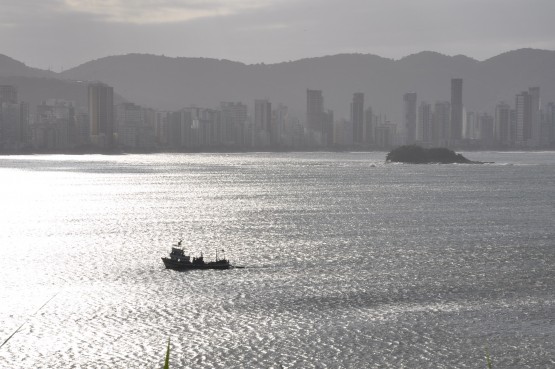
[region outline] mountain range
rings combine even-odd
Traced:
[[[273,64],[245,64],[233,61],[204,58],[176,58],[145,54],[132,54],[104,57],[58,73],[29,67],[7,56],[0,54],[0,84],[12,84],[18,87],[20,99],[35,105],[48,98],[64,98],[76,101],[79,106],[86,106],[86,82],[91,81],[102,81],[114,87],[116,93],[121,96],[117,101],[127,100],[143,106],[164,110],[177,110],[187,106],[217,107],[221,101],[240,101],[252,107],[255,99],[267,98],[274,104],[283,103],[299,118],[303,121],[306,107],[306,89],[323,89],[325,108],[334,110],[336,119],[348,118],[352,93],[365,92],[365,104],[372,107],[375,114],[385,114],[393,121],[401,122],[403,106],[403,93],[417,91],[418,101],[450,101],[450,78],[463,78],[463,102],[467,110],[493,113],[495,104],[502,100],[514,106],[514,95],[533,86],[540,86],[542,102],[555,101],[555,50],[521,49],[500,54],[482,62],[462,55],[452,56],[426,51],[395,60],[369,54],[341,54]]]

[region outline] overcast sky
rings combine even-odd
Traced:
[[[271,63],[341,53],[369,53],[396,59],[425,49],[451,55],[462,54],[482,60],[510,50],[526,47],[555,50],[555,0],[0,0],[0,52],[31,66],[59,71],[73,67],[90,60],[116,54],[145,53],[190,57],[210,57],[252,63]]]

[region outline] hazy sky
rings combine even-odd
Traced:
[[[253,63],[271,63],[339,53],[369,53],[396,59],[423,50],[437,51],[449,55],[462,54],[481,60],[509,50],[526,47],[555,50],[555,0],[0,0],[0,52],[34,67],[47,68],[57,71],[70,68],[90,60],[110,55],[132,53],[164,54],[168,56],[209,57]]]

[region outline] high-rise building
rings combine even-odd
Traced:
[[[334,114],[333,110],[328,110],[323,113],[322,124],[322,142],[319,144],[322,144],[329,147],[329,146],[333,145],[334,125]]]
[[[34,147],[40,150],[66,150],[77,146],[77,139],[78,133],[75,121],[75,110],[73,102],[62,99],[50,99],[37,106],[35,119],[31,129],[32,142]]]
[[[91,142],[98,147],[106,149],[110,149],[114,147],[114,110],[113,87],[107,85],[102,83],[93,83],[88,85],[88,106],[90,126]]]
[[[432,123],[432,130],[431,134],[432,138],[432,144],[435,146],[443,146],[447,145],[450,122],[450,103],[446,101],[441,102],[435,102]]]
[[[516,128],[516,143],[521,146],[532,147],[538,147],[541,142],[541,125],[542,119],[541,114],[540,87],[531,87],[528,91],[524,91],[516,95],[515,100]]]
[[[223,142],[228,145],[244,147],[248,140],[246,138],[246,126],[248,117],[247,114],[247,106],[240,102],[220,102],[221,120],[223,127]]]
[[[292,144],[292,128],[291,121],[288,114],[288,107],[282,104],[278,104],[278,105],[272,112],[272,121],[271,132],[270,136],[272,141],[271,140],[271,144],[275,146],[282,146],[280,145],[291,146]]]
[[[375,125],[375,120],[376,120],[371,107],[369,106],[365,111],[365,121],[363,133],[364,139],[363,143],[367,145],[370,145],[374,143],[374,132],[376,124]]]
[[[468,120],[469,112],[468,113],[464,107],[463,108],[463,127],[462,138],[465,139],[471,139],[475,138],[472,125]]]
[[[193,120],[191,111],[186,109],[182,109],[171,113],[169,117],[168,132],[169,139],[168,142],[169,147],[176,150],[190,149],[192,146],[192,125]]]
[[[510,146],[513,142],[513,137],[511,137],[511,131],[510,127],[511,123],[511,108],[507,103],[501,102],[496,105],[495,111],[494,132],[494,138],[497,144],[504,146]]]
[[[347,146],[348,147],[353,145],[353,135],[354,131],[353,126],[353,122],[343,119],[337,122],[334,122],[333,127],[333,140],[332,144],[339,147],[343,147]]]
[[[483,147],[489,147],[493,144],[494,136],[494,117],[486,113],[479,115],[479,120],[478,118],[480,129],[480,133],[479,137],[482,143]]]
[[[416,103],[417,99],[417,95],[416,92],[412,92],[403,94],[404,107],[403,112],[404,110],[404,126],[406,134],[406,144],[414,144],[416,140],[416,133],[417,111]]]
[[[199,146],[203,147],[220,146],[222,143],[223,126],[222,125],[222,116],[221,111],[215,109],[197,108],[196,111],[196,118],[194,117],[198,122],[198,134]]]
[[[463,119],[463,105],[462,94],[463,80],[460,78],[451,79],[451,119],[449,133],[449,139],[451,143],[456,145],[458,141],[460,141],[462,137]]]
[[[26,146],[29,140],[29,106],[26,102],[14,103],[5,102],[0,104],[0,149],[3,149],[7,151],[16,151]]]
[[[353,96],[353,100],[351,103],[350,116],[353,130],[352,135],[352,140],[355,145],[364,143],[364,93],[355,93]]]
[[[123,103],[115,106],[115,121],[118,143],[124,147],[135,149],[140,147],[139,144],[142,140],[140,138],[141,131],[144,125],[143,116],[143,108],[132,103]]]
[[[307,94],[306,127],[307,131],[319,134],[321,137],[323,130],[323,125],[324,103],[322,92],[321,90],[313,90],[307,89]]]
[[[18,102],[17,89],[11,85],[0,85],[0,150],[11,151],[17,151],[29,145],[29,104],[24,102]]]
[[[271,103],[267,100],[255,99],[254,114],[255,144],[255,145],[260,146],[269,146],[273,140],[272,140],[271,136],[272,132],[271,126],[272,118],[272,110]]]
[[[524,91],[519,94],[517,94],[515,100],[516,122],[516,143],[521,146],[529,144],[529,143],[532,138],[532,108],[531,95],[526,91]]]
[[[510,112],[510,133],[511,141],[513,145],[516,143],[517,137],[517,125],[516,120],[517,122],[516,115],[516,109],[512,108]]]
[[[82,147],[87,146],[90,142],[90,124],[89,117],[87,112],[87,108],[83,107],[76,110],[75,113],[75,130],[74,141],[75,147]]]
[[[546,121],[548,140],[548,145],[553,146],[551,147],[555,146],[555,102],[551,102],[547,104],[545,119]]]
[[[157,144],[161,146],[165,147],[169,146],[170,138],[170,132],[171,112],[165,111],[156,111],[154,118],[155,134]]]
[[[202,148],[207,148],[225,145],[235,145],[236,141],[223,141],[224,128],[222,124],[222,112],[218,110],[196,107],[188,107],[176,112],[171,113],[169,126],[170,136],[169,145],[174,148],[178,148],[186,150],[198,150]],[[227,106],[226,115],[226,119],[231,127],[230,134],[234,140],[235,132],[233,128],[234,122],[233,109],[237,105],[234,103],[221,103]]]
[[[530,99],[531,107],[531,126],[532,130],[531,137],[532,140],[531,145],[532,147],[536,147],[540,145],[541,126],[541,112],[540,87],[530,87],[529,90]]]
[[[397,129],[396,125],[386,120],[384,123],[378,124],[375,128],[375,147],[382,149],[388,149],[396,145],[397,143],[395,139],[397,133]]]
[[[480,135],[480,129],[478,120],[480,115],[472,111],[467,111],[465,115],[466,136],[464,137],[473,140],[478,140]]]
[[[426,102],[421,102],[418,109],[418,120],[416,130],[416,141],[430,144],[432,141],[432,112],[431,105]]]

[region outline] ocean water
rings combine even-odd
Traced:
[[[470,159],[496,162],[484,165],[420,165],[384,164],[385,153],[315,153],[175,154],[103,156],[99,155],[66,156],[46,155],[0,157],[0,346],[0,368],[162,368],[167,343],[170,339],[172,368],[480,368],[486,366],[485,351],[487,346],[495,368],[555,368],[555,152],[465,152]],[[181,238],[189,253],[214,258],[217,250],[245,269],[178,272],[165,270],[160,258]]]

